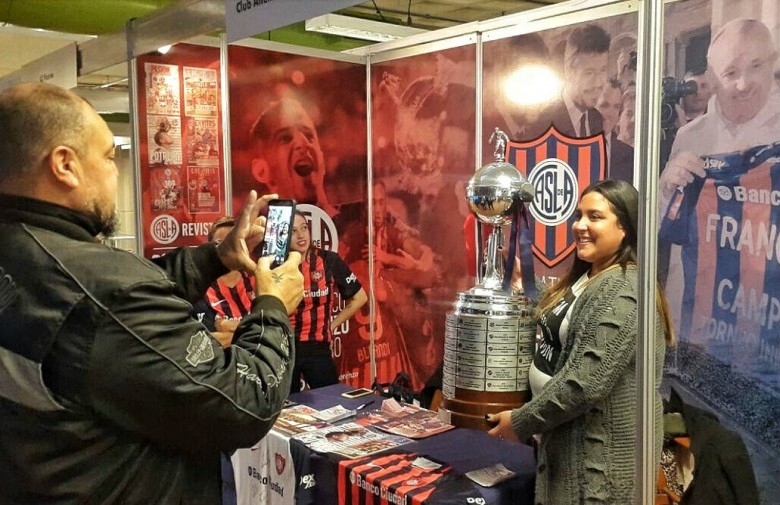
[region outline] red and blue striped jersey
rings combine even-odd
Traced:
[[[197,317],[210,331],[214,331],[215,318],[238,320],[250,312],[255,295],[255,276],[245,272],[241,272],[241,278],[235,286],[229,287],[218,280],[208,288],[203,298],[194,305],[193,312]]]
[[[452,467],[444,465],[429,470],[412,465],[419,456],[413,453],[399,453],[385,456],[371,456],[355,460],[346,460],[339,462],[338,475],[338,505],[389,505],[399,503],[414,505],[423,505],[438,486],[451,478]]]
[[[777,352],[767,352],[771,348],[780,349],[780,199],[780,143],[764,146],[758,146],[742,152],[703,156],[706,177],[697,179],[672,199],[663,220],[661,232],[662,237],[682,245],[682,258],[684,277],[683,303],[680,330],[681,339],[704,346],[721,360],[739,368],[746,374],[758,368],[780,371],[780,360]]]
[[[296,335],[296,340],[303,342],[329,342],[331,338],[330,326],[331,316],[335,316],[342,309],[341,302],[350,299],[358,293],[362,287],[357,277],[340,257],[337,253],[316,248],[310,248],[302,261],[301,268],[304,279],[304,296],[295,313],[291,315],[290,320]]]

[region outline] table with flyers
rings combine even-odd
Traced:
[[[411,439],[408,432],[382,433],[374,427],[366,429],[379,418],[383,397],[376,395],[347,400],[340,395],[350,387],[339,384],[291,395],[290,399],[298,404],[296,412],[319,411],[338,405],[350,410],[367,403],[357,414],[335,423],[312,423],[306,428],[296,427],[295,416],[285,416],[266,437],[251,449],[240,449],[232,455],[233,475],[223,475],[226,490],[224,503],[281,505],[418,504],[441,505],[446,504],[523,505],[532,503],[535,468],[532,448],[526,445],[497,440],[480,431],[462,428],[449,429],[425,438]],[[516,473],[513,477],[490,487],[481,487],[465,477],[465,473],[499,464]],[[406,438],[391,433],[405,433]]]

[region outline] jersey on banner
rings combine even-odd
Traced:
[[[694,344],[702,345],[714,356],[747,374],[763,380],[775,377],[780,368],[780,276],[780,143],[767,146],[760,146],[741,152],[703,156],[706,177],[698,178],[672,199],[662,221],[661,237],[682,246],[684,288],[681,327],[680,334]],[[780,384],[774,383],[775,394],[780,395]]]
[[[552,126],[537,139],[525,142],[509,141],[507,161],[515,166],[534,185],[535,197],[530,206],[533,236],[533,251],[536,258],[549,268],[557,267],[573,250],[575,246],[571,228],[580,192],[594,182],[604,178],[606,167],[605,142],[602,134],[584,138],[572,138],[562,134]]]

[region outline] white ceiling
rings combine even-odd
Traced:
[[[564,0],[485,0],[481,1],[461,0],[373,0],[338,12],[343,15],[363,17],[432,30],[477,21],[481,21],[562,2]],[[93,35],[45,31],[32,27],[21,27],[0,23],[0,76],[14,72],[24,65],[74,42],[82,43],[91,39]],[[127,112],[127,98],[125,85],[121,80],[126,77],[126,64],[119,64],[79,78],[79,93],[92,102],[97,109],[102,111]]]

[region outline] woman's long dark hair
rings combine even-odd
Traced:
[[[580,199],[590,193],[598,193],[606,199],[612,212],[616,215],[619,224],[625,235],[618,249],[608,267],[619,265],[624,271],[629,264],[636,264],[637,254],[637,248],[638,208],[639,198],[637,190],[629,183],[621,180],[607,179],[595,183],[586,188],[582,193]],[[573,263],[568,271],[560,280],[544,293],[539,302],[537,312],[539,314],[550,309],[571,287],[580,277],[591,269],[591,263],[582,260],[575,254]],[[658,289],[657,304],[664,325],[666,342],[671,345],[674,341],[674,332],[667,302],[659,285]]]

